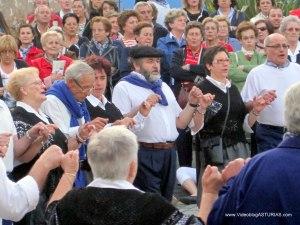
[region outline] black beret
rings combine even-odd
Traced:
[[[129,52],[129,56],[132,58],[145,58],[143,57],[159,58],[163,56],[163,52],[160,50],[153,47],[145,46],[135,46],[131,48],[130,48]]]

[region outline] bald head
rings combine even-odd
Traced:
[[[277,33],[274,33],[266,37],[264,42],[266,55],[267,55],[267,60],[277,65],[278,66],[282,66],[287,62],[288,52],[288,43],[286,38],[281,34]]]

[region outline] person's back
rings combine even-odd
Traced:
[[[145,225],[162,224],[168,220],[173,221],[171,224],[185,221],[191,216],[185,216],[169,203],[157,194],[149,193],[144,193],[138,190],[105,188],[93,187],[90,186],[84,189],[74,190],[70,192],[62,199],[58,205],[54,203],[49,206],[50,211],[55,206],[60,225],[90,224],[105,225],[111,224],[118,225],[127,225],[140,224]],[[195,223],[193,224],[202,224],[195,218],[191,218]],[[52,223],[55,218],[54,215],[50,220],[52,225]]]
[[[279,224],[300,224],[300,197],[298,193],[300,184],[300,174],[297,170],[300,158],[300,150],[299,152],[300,141],[299,136],[284,140],[276,149],[267,151],[254,157],[235,179],[231,183],[227,193],[221,191],[220,198],[215,204],[208,220],[208,224],[253,224],[257,225],[262,224],[270,224],[274,225]]]

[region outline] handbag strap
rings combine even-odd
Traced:
[[[225,129],[229,114],[230,108],[230,97],[229,88],[226,88],[227,92],[227,110],[224,122],[222,129],[221,135],[220,135],[222,139]]]

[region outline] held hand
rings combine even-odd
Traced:
[[[63,170],[65,173],[76,174],[79,168],[79,154],[78,150],[74,150],[66,153],[62,158],[61,162],[61,166]]]
[[[155,94],[150,94],[152,95],[149,95],[147,99],[144,101],[142,103],[139,107],[139,112],[145,117],[147,117],[150,112],[152,108],[153,107],[158,103],[161,97],[159,95]]]
[[[236,176],[244,166],[246,162],[244,159],[240,158],[238,158],[228,163],[228,164],[222,171],[222,176],[223,180],[225,183],[232,177]]]
[[[80,137],[84,141],[90,138],[91,135],[95,132],[96,132],[96,128],[95,125],[94,125],[89,122],[87,123],[86,123],[80,126],[78,130],[78,133]]]
[[[77,137],[70,137],[70,139],[69,137],[67,141],[68,151],[70,151],[75,150],[79,148],[80,146],[80,142],[79,144],[76,138]]]
[[[107,124],[108,122],[108,118],[104,118],[98,117],[96,118],[89,123],[93,125],[94,125],[96,130],[96,132],[98,132],[104,128]]]
[[[205,170],[202,177],[202,188],[204,193],[218,194],[219,191],[223,184],[223,181],[221,173],[219,172],[217,167],[208,165]]]
[[[257,96],[259,97],[254,97],[252,103],[253,109],[256,114],[258,114],[268,105],[270,105],[270,102],[265,100],[262,96]]]
[[[46,141],[49,137],[51,135],[55,134],[55,130],[59,128],[54,124],[47,124],[41,127],[44,128],[39,131],[39,136],[43,137],[43,141]]]
[[[188,103],[193,104],[198,104],[200,99],[203,95],[202,91],[197,87],[195,86],[194,85],[189,93],[188,98]]]
[[[132,128],[135,124],[136,126],[136,122],[134,118],[126,117],[121,120],[118,120],[113,123],[113,125],[123,125],[127,127],[128,128]]]
[[[215,97],[216,96],[209,93],[206,94],[201,96],[200,95],[200,99],[199,101],[201,109],[205,109],[212,104],[212,102]]]
[[[63,158],[63,154],[61,148],[55,145],[51,145],[50,147],[46,149],[44,153],[42,154],[38,160],[42,162],[42,165],[46,166],[47,169],[51,170],[56,168],[59,166],[60,166],[62,158]]]
[[[265,90],[259,95],[268,103],[266,104],[271,104],[277,97],[276,90]]]
[[[49,135],[55,133],[55,129],[57,129],[57,126],[53,124],[45,125],[44,123],[40,122],[36,124],[30,129],[28,131],[29,138],[34,140],[35,139],[40,136],[44,136],[44,138],[48,138]]]

